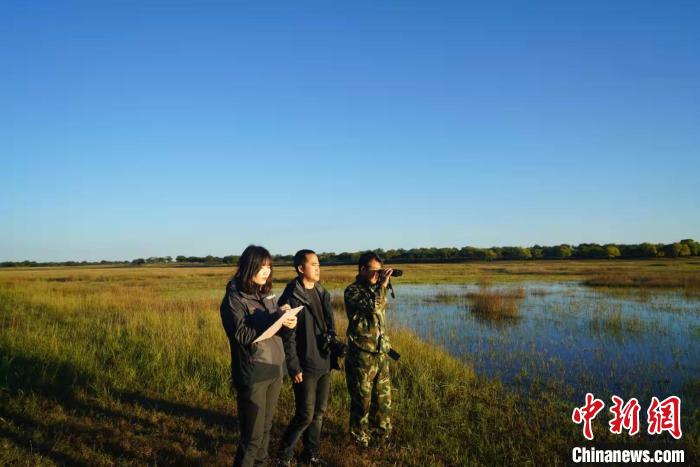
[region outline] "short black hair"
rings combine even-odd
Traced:
[[[367,267],[371,261],[375,260],[379,262],[379,263],[383,265],[383,260],[379,256],[379,255],[371,251],[369,251],[362,254],[359,259],[358,264],[358,270],[360,270],[364,267]]]
[[[296,274],[300,274],[298,268],[298,267],[306,264],[308,254],[317,254],[313,250],[307,249],[303,249],[298,251],[297,251],[294,257],[293,263]]]

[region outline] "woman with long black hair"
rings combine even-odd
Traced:
[[[286,318],[280,331],[272,337],[253,344],[260,335],[281,316],[288,307],[278,308],[271,292],[272,284],[272,258],[268,250],[260,246],[250,245],[244,251],[239,260],[237,272],[228,284],[220,309],[222,323],[230,342],[232,377],[233,385],[237,392],[237,404],[240,427],[240,438],[234,461],[234,466],[250,466],[267,461],[270,429],[281,388],[285,363],[285,351],[295,345],[293,329],[296,325],[296,317]]]

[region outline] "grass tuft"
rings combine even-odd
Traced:
[[[470,310],[474,313],[483,317],[494,319],[511,319],[519,317],[519,302],[526,296],[524,288],[520,287],[514,290],[504,290],[482,287],[479,291],[469,295],[470,303]]]

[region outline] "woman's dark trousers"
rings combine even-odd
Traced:
[[[247,467],[265,463],[268,458],[269,435],[282,384],[282,376],[277,378],[252,384],[237,391],[237,403],[240,428],[240,438],[234,461],[234,466]]]

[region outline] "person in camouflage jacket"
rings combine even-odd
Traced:
[[[386,311],[386,290],[392,270],[382,270],[382,261],[375,253],[369,252],[361,256],[359,262],[359,272],[354,283],[346,288],[344,294],[345,307],[348,319],[347,335],[349,347],[345,362],[346,380],[351,401],[350,406],[350,432],[355,442],[364,447],[368,446],[371,439],[370,426],[370,416],[381,440],[386,440],[391,430],[390,412],[391,406],[391,387],[388,352],[391,348],[388,337],[385,333]]]

